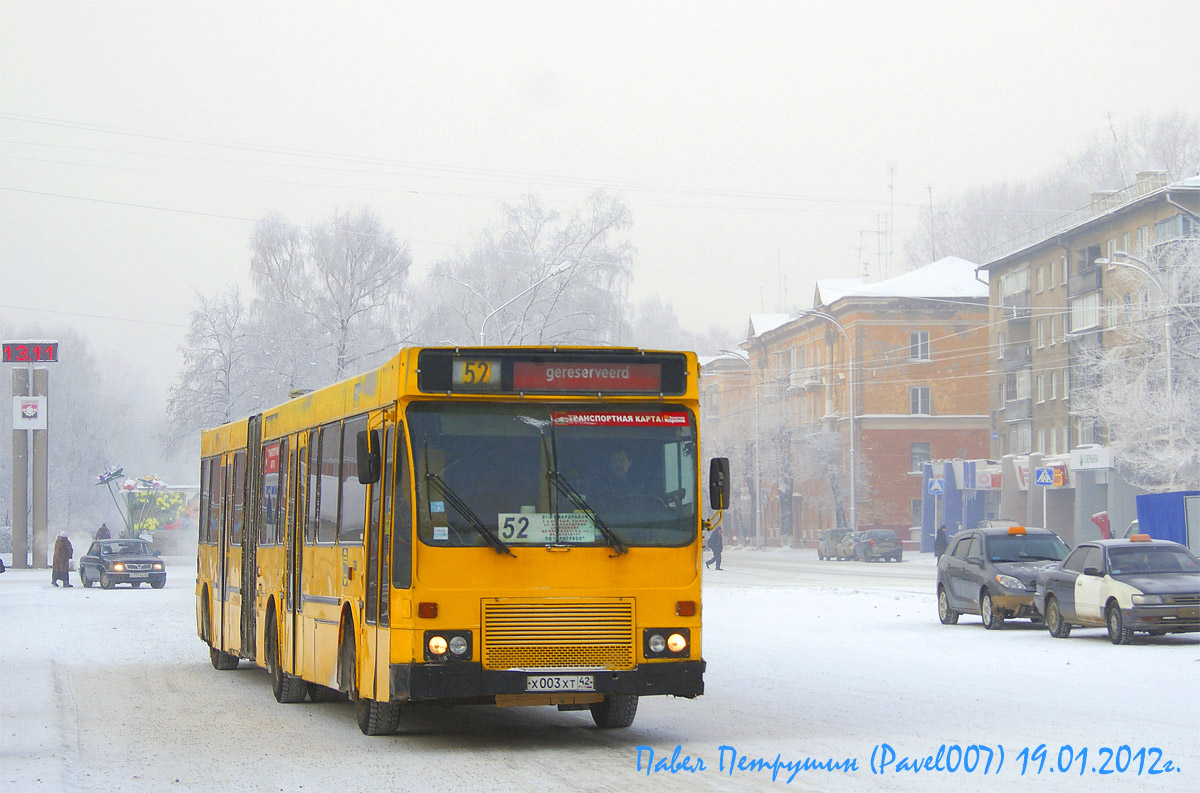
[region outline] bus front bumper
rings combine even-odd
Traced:
[[[601,670],[590,672],[578,670],[490,670],[475,662],[436,664],[392,664],[390,669],[392,701],[408,702],[487,699],[499,695],[519,695],[528,693],[527,680],[530,676],[549,674],[590,675],[594,681],[594,692],[601,694],[633,694],[641,696],[668,695],[679,697],[694,698],[703,694],[706,661],[701,660],[643,663],[630,670]]]

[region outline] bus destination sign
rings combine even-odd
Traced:
[[[582,391],[588,392],[619,391],[655,392],[661,390],[661,364],[611,364],[563,361],[565,362],[515,362],[513,369],[513,387],[520,391],[550,391],[559,392]]]
[[[418,387],[422,392],[447,393],[619,395],[681,395],[686,393],[689,380],[687,357],[681,353],[596,349],[563,351],[515,348],[446,349],[433,348],[420,351],[417,369]]]

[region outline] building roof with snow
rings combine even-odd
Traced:
[[[860,297],[955,299],[988,298],[988,285],[976,279],[976,264],[961,258],[949,256],[882,282],[869,283],[860,278],[850,279],[819,279],[815,289],[813,304],[816,308],[828,306],[843,298]]]

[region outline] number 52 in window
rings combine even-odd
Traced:
[[[501,382],[501,367],[499,359],[477,359],[457,358],[453,360],[452,381],[456,388],[471,390],[496,390],[500,388]]]

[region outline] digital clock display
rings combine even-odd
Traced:
[[[54,363],[58,361],[58,342],[43,340],[25,340],[23,341],[3,341],[2,346],[2,358],[4,364],[25,364]]]

